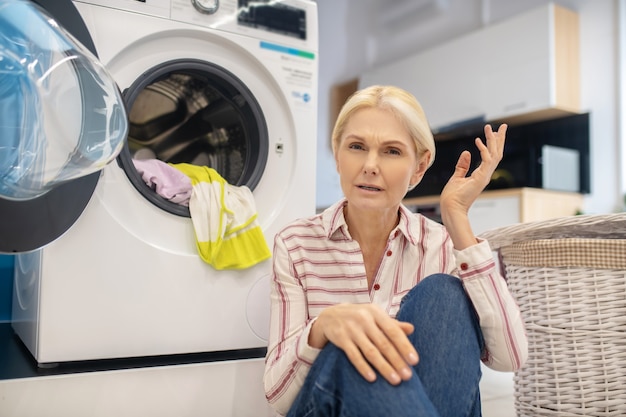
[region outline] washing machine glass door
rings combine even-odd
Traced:
[[[27,198],[14,198],[3,195],[0,200],[0,253],[11,253],[32,251],[49,243],[57,238],[70,228],[82,213],[94,190],[99,177],[99,171],[77,178],[59,181],[57,185],[41,194],[35,193]],[[93,55],[97,56],[95,48],[86,26],[71,0],[36,0],[35,2],[62,27],[66,30],[83,45],[89,49]],[[7,175],[14,175],[16,170],[12,168]],[[78,77],[89,77],[89,74],[82,73]],[[28,7],[28,3],[19,4],[15,3],[19,6]],[[25,157],[20,153],[20,158]]]
[[[23,200],[40,196],[61,183],[96,172],[116,157],[127,134],[127,119],[124,105],[115,82],[95,56],[52,20],[46,10],[30,2],[14,1],[0,5],[0,27],[3,35],[0,39],[0,132],[4,144],[0,148],[0,197]]]
[[[127,145],[118,158],[120,164],[137,190],[158,207],[180,216],[190,216],[187,206],[174,203],[155,192],[135,168],[135,161],[156,159],[169,164],[186,163],[214,168],[229,184],[239,186],[244,185],[253,190],[262,177],[268,154],[268,135],[266,121],[258,102],[243,82],[228,70],[210,62],[191,59],[178,59],[161,64],[145,72],[124,93],[129,111],[129,134]]]

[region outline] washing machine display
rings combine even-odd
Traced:
[[[14,302],[15,329],[40,364],[103,359],[238,351],[260,359],[264,354],[269,324],[269,288],[270,260],[246,269],[217,271],[199,258],[188,208],[162,198],[140,178],[133,161],[146,159],[211,166],[231,184],[252,189],[260,226],[270,249],[276,232],[290,220],[315,213],[314,186],[317,110],[317,19],[315,2],[300,0],[274,1],[252,6],[235,0],[215,2],[217,9],[210,14],[198,9],[214,2],[183,0],[74,0],[74,4],[88,28],[100,58],[117,83],[126,101],[130,133],[117,161],[106,166],[82,215],[62,236],[37,251],[36,262],[23,261],[29,268],[17,268],[16,280],[24,279],[21,290],[37,289],[38,299],[32,303]]]
[[[237,17],[237,23],[276,32],[302,39],[306,39],[307,34],[306,27],[306,13],[303,9],[285,4],[269,4],[270,0],[257,1],[243,0],[238,0],[239,10]]]

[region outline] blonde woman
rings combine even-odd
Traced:
[[[488,242],[475,238],[468,217],[468,209],[488,183],[503,154],[507,125],[501,125],[497,131],[485,125],[485,143],[479,137],[474,142],[481,155],[480,165],[468,176],[471,159],[469,150],[460,154],[455,171],[439,197],[443,226],[409,210],[401,204],[406,192],[419,184],[435,156],[435,144],[425,115],[418,101],[408,92],[392,86],[372,86],[352,94],[341,110],[332,135],[333,150],[344,198],[318,215],[292,222],[275,237],[273,259],[271,327],[264,379],[267,399],[281,416],[429,416],[452,417],[481,416],[479,385],[481,361],[499,371],[515,371],[527,358],[527,341],[519,310],[495,264]]]

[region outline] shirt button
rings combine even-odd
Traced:
[[[461,266],[460,264],[461,269],[465,271],[466,270],[469,268],[467,263],[461,263]]]
[[[380,289],[380,285],[378,284],[374,284],[373,288],[376,292],[377,291]]]
[[[392,254],[392,251],[390,250],[388,251],[387,251],[386,255],[389,256],[393,255]]]

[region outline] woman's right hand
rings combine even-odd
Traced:
[[[375,304],[339,304],[324,309],[313,324],[309,336],[309,345],[321,349],[330,341],[345,352],[348,358],[358,371],[366,380],[373,382],[376,378],[375,368],[391,385],[397,385],[403,380],[411,379],[412,373],[411,366],[416,365],[418,361],[418,354],[407,336],[415,330],[411,324],[393,319],[388,314]]]

